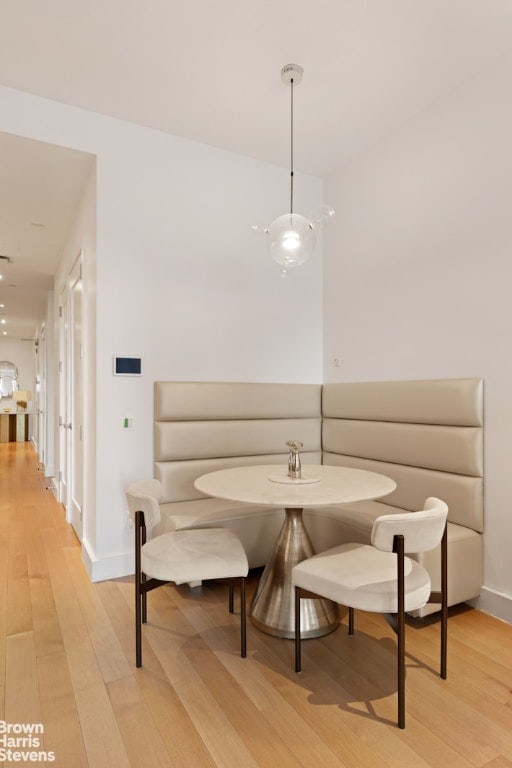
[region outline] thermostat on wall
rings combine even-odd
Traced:
[[[115,356],[113,370],[114,375],[121,375],[138,376],[142,375],[142,363],[140,357],[121,357]]]

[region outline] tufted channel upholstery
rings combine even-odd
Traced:
[[[270,559],[283,519],[283,511],[265,507],[254,507],[204,496],[194,488],[194,480],[204,473],[228,467],[254,464],[287,463],[286,441],[292,439],[303,441],[302,465],[320,463],[366,469],[390,476],[397,484],[396,490],[384,499],[304,510],[304,519],[317,552],[348,542],[370,543],[372,525],[378,516],[420,510],[426,498],[435,496],[446,501],[448,508],[449,605],[472,599],[479,594],[483,576],[483,382],[479,379],[441,379],[408,381],[337,383],[323,385],[215,382],[156,382],[154,396],[154,477],[161,482],[160,520],[153,533],[214,525],[235,531],[246,551],[250,567],[262,566]],[[432,588],[439,590],[439,548],[415,556],[432,576]],[[428,605],[415,612],[422,616],[437,609]]]
[[[478,596],[483,579],[483,382],[479,379],[447,379],[410,381],[328,384],[323,386],[323,463],[366,469],[388,475],[398,484],[396,490],[380,501],[359,502],[341,507],[324,508],[321,512],[333,519],[340,542],[369,543],[374,520],[380,515],[421,509],[426,498],[433,496],[444,500],[448,506],[449,605],[456,604]],[[434,590],[439,590],[439,548],[415,555],[432,577]],[[416,612],[422,616],[436,610],[431,605]],[[322,537],[316,547],[326,549],[332,545]],[[309,523],[321,534],[320,521],[317,517]]]
[[[229,467],[256,464],[285,464],[288,456],[286,442],[298,435],[303,444],[302,459],[304,463],[321,463],[321,385],[285,384],[177,382],[155,382],[154,475],[162,484],[161,514],[162,522],[155,533],[190,527],[218,525],[229,528],[237,534],[244,545],[251,568],[265,565],[271,557],[274,544],[283,522],[284,511],[265,507],[253,507],[248,515],[247,505],[206,497],[194,487],[194,481],[202,474]]]

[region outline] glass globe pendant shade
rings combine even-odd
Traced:
[[[317,206],[309,217],[304,216],[293,212],[294,192],[294,156],[293,129],[294,125],[293,102],[293,96],[294,86],[302,83],[303,68],[296,64],[291,63],[281,68],[281,81],[290,88],[290,201],[289,212],[278,217],[264,231],[267,237],[268,250],[273,260],[281,266],[281,275],[286,276],[288,270],[302,265],[314,255],[316,246],[316,228],[328,221],[334,214],[334,210],[329,206],[324,204]],[[253,226],[254,231],[261,230],[261,227]]]
[[[288,213],[280,216],[272,222],[266,231],[268,249],[271,256],[283,269],[283,275],[289,269],[300,266],[313,256],[316,245],[316,232],[311,220],[300,214]]]

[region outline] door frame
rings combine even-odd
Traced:
[[[66,509],[66,520],[71,524],[81,541],[83,534],[83,500],[84,466],[83,436],[84,410],[83,394],[84,388],[83,351],[83,267],[84,255],[82,249],[65,281],[65,285],[59,296],[59,481],[59,499]]]

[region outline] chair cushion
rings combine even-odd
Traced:
[[[284,518],[284,509],[257,506],[213,498],[205,498],[194,501],[165,503],[161,505],[162,521],[153,529],[151,537],[171,532],[175,530],[220,527],[230,529],[238,536],[244,547],[250,568],[265,566],[271,558]],[[328,546],[339,543],[331,541]]]
[[[225,528],[204,528],[179,531],[164,534],[149,541],[141,547],[141,563],[143,572],[148,576],[164,581],[172,581],[178,584],[194,581],[247,576],[248,570],[248,561],[243,547],[235,534]]]
[[[349,543],[339,546],[321,553],[303,561],[292,569],[292,584],[330,599],[342,605],[368,611],[381,612],[397,612],[397,603],[396,554],[378,550],[369,545]],[[431,585],[429,573],[414,560],[406,557],[404,569],[405,573],[405,611],[415,610],[425,605],[429,598]]]

